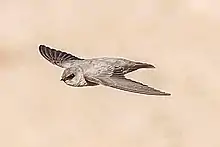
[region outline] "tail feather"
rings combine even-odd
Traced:
[[[154,68],[156,67],[150,64],[138,62],[134,62],[136,63],[130,66],[129,67],[124,73],[125,74],[135,71],[141,68]]]
[[[146,63],[136,62],[137,63],[133,66],[137,68],[137,69],[142,68],[155,68],[155,66],[151,64]]]

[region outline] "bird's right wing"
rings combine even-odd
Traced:
[[[68,67],[68,61],[73,60],[83,60],[68,53],[53,49],[48,47],[44,45],[40,45],[39,47],[39,51],[42,56],[47,60],[53,64],[54,64],[60,67],[64,68]]]
[[[106,86],[112,87],[118,89],[135,93],[143,94],[148,95],[156,95],[167,96],[171,95],[171,94],[164,92],[161,91],[148,86],[149,85],[145,85],[139,82],[134,81],[126,78],[122,75],[117,76],[113,75],[114,76],[108,76],[90,77],[85,77],[87,80],[92,82]]]

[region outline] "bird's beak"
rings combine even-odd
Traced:
[[[66,81],[62,78],[61,77],[60,81],[64,81],[64,82]]]

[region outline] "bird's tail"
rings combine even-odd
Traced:
[[[156,67],[151,64],[138,62],[135,62],[134,64],[130,66],[128,70],[127,70],[125,74],[128,73],[135,71],[141,68],[154,68]]]
[[[155,66],[151,64],[146,63],[136,62],[134,66],[134,67],[138,69],[141,68],[155,68]]]

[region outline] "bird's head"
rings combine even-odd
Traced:
[[[83,75],[80,71],[80,69],[76,68],[68,68],[64,70],[62,75],[61,77],[61,81],[65,82],[67,85],[76,87],[83,86],[84,82],[82,81],[84,80]]]

